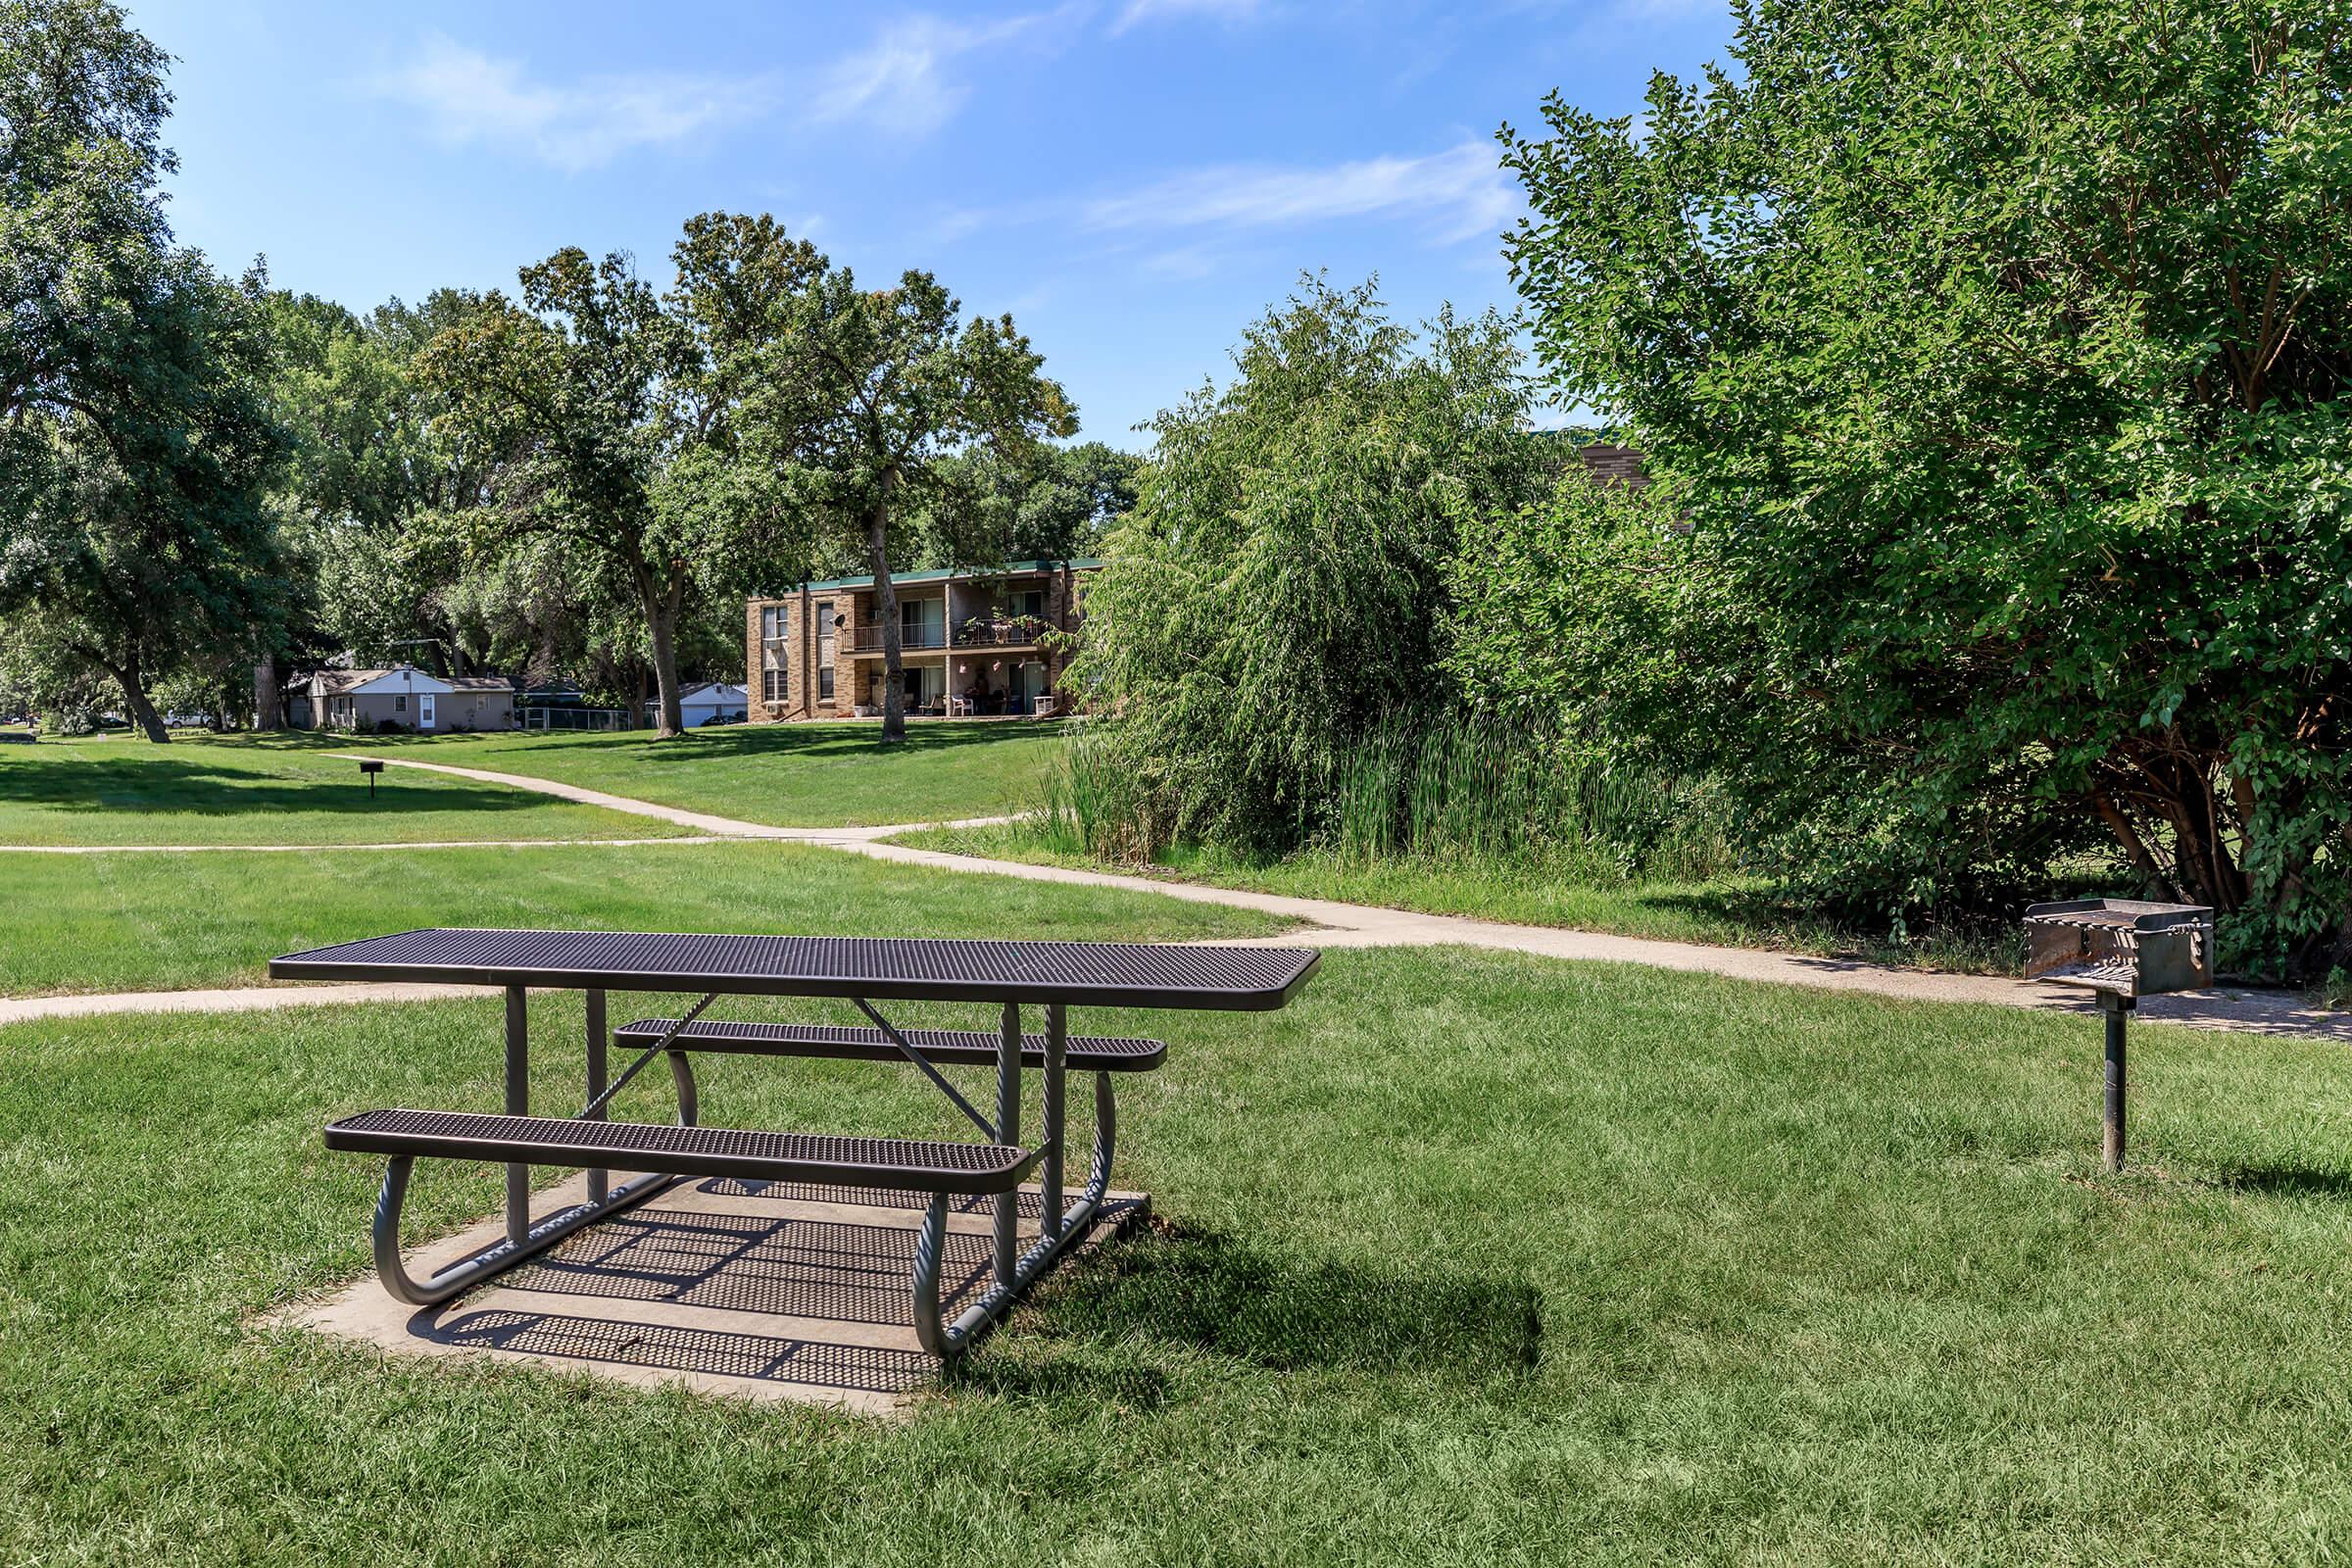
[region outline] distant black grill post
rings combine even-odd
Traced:
[[[379,760],[364,760],[359,762],[359,768],[368,781],[370,801],[373,801],[375,776],[383,771],[385,763]]]
[[[2047,982],[2090,990],[2105,1022],[2103,1165],[2110,1172],[2121,1170],[2126,1152],[2127,1027],[2140,996],[2209,988],[2213,979],[2213,912],[2210,907],[2113,898],[2032,905],[2025,915],[2029,946],[2025,975]]]
[[[2096,1001],[2105,1020],[2103,1165],[2110,1172],[2122,1169],[2126,1152],[2127,1023],[2136,1002],[2132,998],[2102,991]]]

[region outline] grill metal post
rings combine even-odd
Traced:
[[[2110,1173],[2122,1170],[2126,1152],[2127,1023],[2135,1004],[2133,998],[2103,992],[2097,996],[2105,1026],[2103,1165]]]
[[[527,1115],[529,1098],[526,989],[519,984],[506,986],[504,1112],[511,1115]],[[509,1240],[519,1248],[528,1238],[530,1227],[530,1166],[513,1162],[506,1167],[506,1229]]]
[[[998,1057],[997,1133],[998,1143],[1011,1147],[1019,1143],[1021,1046],[1020,1010],[1017,1004],[1007,1002],[1004,1006]],[[1017,1189],[995,1198],[995,1276],[1001,1288],[1010,1289],[1018,1260],[1017,1235],[1019,1197]]]

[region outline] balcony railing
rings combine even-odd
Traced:
[[[930,626],[902,628],[902,649],[908,651],[940,650],[944,648],[1035,647],[1050,628],[1046,622],[1032,617],[1017,617],[1006,620],[970,622],[952,628]],[[875,653],[883,649],[883,627],[874,623],[844,630],[851,653]]]
[[[1001,620],[970,621],[954,629],[954,642],[956,647],[1022,647],[1035,646],[1048,629],[1047,623],[1037,618],[1023,616]]]
[[[938,650],[947,646],[946,630],[942,627],[925,626],[921,627],[902,627],[900,646],[906,651]],[[880,652],[884,645],[884,628],[876,623],[857,627],[849,636],[851,652],[858,653]]]

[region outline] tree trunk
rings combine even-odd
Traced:
[[[112,670],[122,690],[132,719],[143,731],[147,740],[157,744],[169,743],[171,738],[169,730],[144,690],[143,682],[134,664]]]
[[[674,581],[664,590],[655,591],[649,576],[646,585],[646,599],[658,702],[657,739],[673,739],[683,734],[684,727],[674,644],[676,621],[682,596],[682,584]]]
[[[874,589],[874,608],[881,624],[885,669],[882,743],[887,745],[903,741],[906,733],[903,634],[894,587],[890,577],[887,551],[890,491],[896,487],[896,467],[884,470],[881,498],[870,508],[865,518],[866,540]]]
[[[278,681],[273,654],[264,653],[254,669],[255,730],[263,732],[278,731],[283,727]]]

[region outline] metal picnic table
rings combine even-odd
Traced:
[[[942,1357],[959,1353],[1090,1225],[1107,1188],[1116,1131],[1110,1074],[1156,1068],[1166,1048],[1152,1040],[1071,1038],[1065,1018],[1070,1006],[1264,1011],[1286,1006],[1320,964],[1314,950],[1140,944],[429,928],[339,944],[271,959],[271,979],[436,982],[505,990],[505,1114],[402,1109],[370,1111],[328,1125],[327,1146],[388,1156],[372,1228],[376,1273],[394,1297],[419,1306],[439,1303],[695,1174],[918,1191],[929,1198],[911,1267],[917,1342]],[[771,1132],[701,1126],[690,1056],[700,1051],[910,1062],[989,1140],[973,1144]],[[412,1162],[420,1155],[507,1164],[506,1238],[495,1247],[416,1281],[402,1260],[398,1227]],[[586,1102],[576,1117],[533,1117],[529,1111],[526,992],[534,987],[585,993]],[[994,1197],[994,1285],[954,1322],[943,1321],[938,1298],[949,1195]],[[849,999],[874,1027],[721,1022],[702,1015],[722,995]],[[1096,1072],[1096,1145],[1085,1190],[1064,1209],[1062,1156],[1067,1071]],[[620,1089],[657,1055],[667,1054],[679,1100],[678,1126],[610,1122],[607,1107]],[[874,1004],[886,1000],[993,1004],[1003,1010],[997,1031],[900,1030]],[[539,1220],[530,1215],[531,1164],[587,1169],[587,1200]],[[608,992],[701,993],[684,1015],[607,1027]],[[939,1061],[995,1065],[996,1114],[984,1116],[938,1068]],[[1041,1238],[1024,1253],[1017,1249],[1018,1184],[1034,1171],[1043,1196]],[[1031,1150],[1019,1141],[1023,1066],[1042,1069],[1042,1144]],[[608,1071],[610,1044],[644,1047],[617,1076]],[[1044,1035],[1022,1033],[1021,1006],[1043,1007]],[[614,1187],[611,1171],[644,1173]]]

